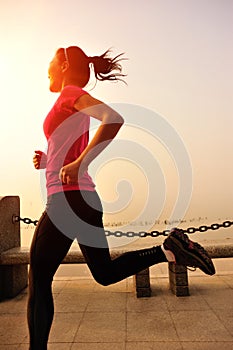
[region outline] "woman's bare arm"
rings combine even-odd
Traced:
[[[86,148],[82,153],[78,159],[71,163],[63,167],[60,172],[60,177],[63,183],[67,183],[70,184],[78,182],[78,172],[81,171],[80,176],[88,167],[92,160],[96,158],[108,145],[114,138],[117,134],[124,122],[123,118],[117,112],[107,105],[100,101],[92,97],[88,93],[79,98],[76,102],[74,106],[76,110],[89,115],[94,118],[98,119],[101,123],[91,141]]]

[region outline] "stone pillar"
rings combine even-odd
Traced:
[[[5,196],[0,198],[0,254],[12,248],[20,247],[20,222],[14,222],[13,217],[20,215],[20,200],[18,196]],[[28,272],[27,265],[1,265],[1,258],[0,260],[0,300],[6,298],[10,298],[15,296],[22,290],[27,286],[28,278]]]
[[[149,268],[146,269],[138,273],[134,276],[134,281],[136,289],[136,294],[138,298],[143,297],[150,297],[151,295],[150,281]]]
[[[189,296],[188,278],[187,271],[187,267],[185,266],[176,264],[171,262],[172,263],[168,263],[169,269],[169,282],[171,291],[177,296]]]

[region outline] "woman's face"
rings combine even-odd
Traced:
[[[49,65],[48,73],[48,77],[50,81],[50,85],[49,88],[51,92],[60,92],[62,88],[63,78],[64,77],[63,72],[62,65],[58,58],[56,54],[52,60]]]

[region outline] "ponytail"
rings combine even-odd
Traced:
[[[122,69],[122,67],[119,62],[126,59],[124,58],[118,58],[124,54],[122,53],[113,58],[109,57],[110,50],[107,50],[105,53],[99,56],[89,57],[89,63],[93,64],[95,76],[97,80],[103,81],[108,80],[113,81],[117,81],[119,80],[125,82],[121,77],[124,77],[125,75],[121,73]],[[114,70],[120,72],[118,73],[113,73]]]

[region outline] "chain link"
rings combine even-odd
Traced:
[[[172,229],[170,230],[156,231],[156,230],[149,232],[144,231],[136,232],[132,231],[124,232],[119,230],[115,231],[105,230],[105,232],[106,236],[125,237],[131,238],[134,237],[144,238],[145,237],[151,237],[168,236]],[[193,233],[199,232],[203,233],[209,230],[217,230],[221,228],[228,228],[233,225],[233,221],[231,221],[227,220],[222,223],[216,223],[209,225],[211,226],[203,225],[199,227],[191,227],[184,229],[180,229],[182,232],[190,234],[195,234]],[[22,218],[18,216],[14,216],[12,221],[17,222],[21,221],[27,224],[33,224],[36,226],[38,222],[38,220],[32,220],[29,218]]]
[[[18,216],[13,216],[13,222],[17,222],[21,221],[25,223],[26,224],[34,224],[36,226],[38,222],[38,220],[34,220],[34,221],[29,218],[25,217],[27,218],[22,218]]]

